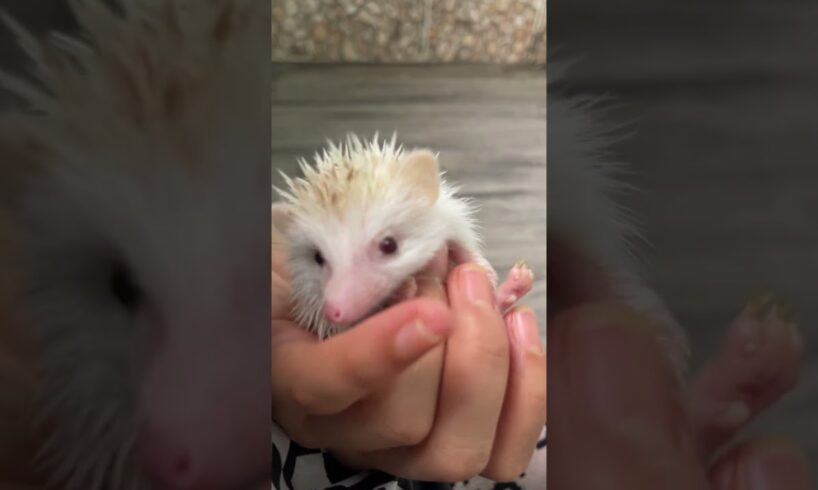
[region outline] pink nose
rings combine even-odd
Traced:
[[[326,302],[324,306],[324,314],[327,321],[337,324],[343,323],[345,320],[345,315],[343,310],[337,305],[331,302]]]

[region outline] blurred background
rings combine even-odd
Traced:
[[[805,446],[814,468],[818,468],[818,292],[818,92],[818,3],[806,1],[747,0],[735,2],[619,0],[554,0],[549,3],[548,46],[563,58],[577,60],[561,87],[572,93],[611,95],[622,107],[611,117],[618,121],[634,121],[634,135],[615,147],[617,156],[632,165],[634,184],[640,189],[627,203],[639,214],[652,248],[648,250],[653,283],[691,334],[695,367],[716,349],[724,328],[752,295],[769,290],[791,304],[804,338],[804,363],[798,388],[761,417],[752,431],[786,436]]]

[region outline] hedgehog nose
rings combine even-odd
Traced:
[[[339,324],[343,323],[344,319],[344,313],[342,309],[336,304],[332,302],[327,301],[324,306],[324,313],[326,320],[330,322],[335,324]]]

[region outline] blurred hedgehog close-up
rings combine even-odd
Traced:
[[[269,480],[269,195],[270,164],[269,5],[265,0],[123,0],[115,3],[87,0],[72,3],[80,34],[34,36],[12,19],[6,21],[29,60],[27,73],[3,73],[0,83],[18,104],[0,113],[0,306],[0,475],[59,489],[234,489]]]

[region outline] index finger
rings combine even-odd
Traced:
[[[307,413],[314,415],[327,415],[339,413],[381,387],[430,350],[444,341],[452,327],[451,315],[446,305],[438,301],[422,298],[398,304],[346,331],[323,341],[295,338],[291,341],[275,344],[273,351],[273,373],[287,373],[273,378],[273,396],[293,398]]]

